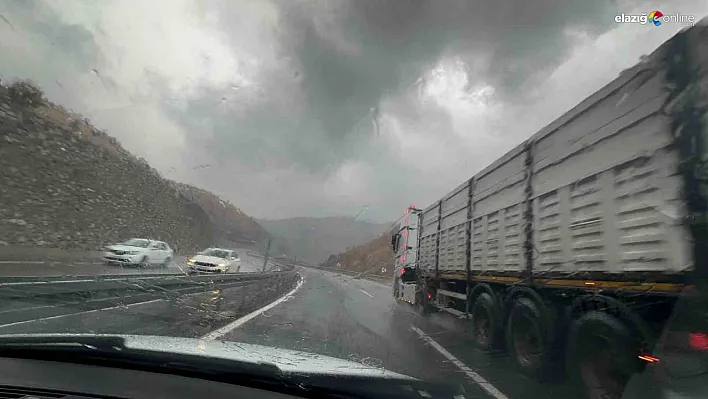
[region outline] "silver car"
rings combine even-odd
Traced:
[[[238,254],[232,250],[217,248],[209,248],[188,259],[188,266],[191,272],[211,272],[222,273],[227,272],[233,268],[237,272],[240,268],[241,264],[241,260]]]

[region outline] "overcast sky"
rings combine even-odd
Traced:
[[[149,0],[58,0],[54,1],[0,0],[0,79],[7,80],[17,77],[33,79],[45,90],[49,98],[90,118],[96,126],[118,138],[129,151],[145,158],[166,177],[200,186],[223,196],[252,216],[271,218],[303,216],[359,215],[366,221],[395,221],[409,203],[425,207],[617,76],[678,31],[679,25],[616,24],[614,15],[648,13],[658,8],[665,14],[708,15],[706,0],[659,2],[564,0],[517,1],[407,0],[370,1],[366,0]]]

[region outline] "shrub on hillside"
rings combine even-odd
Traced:
[[[23,106],[35,107],[46,104],[46,100],[44,92],[33,82],[29,80],[16,80],[8,86],[8,93],[13,102]]]

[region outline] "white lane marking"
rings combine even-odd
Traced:
[[[141,305],[161,301],[164,299],[155,299],[153,300],[147,301],[128,304],[126,305],[119,305],[110,307],[91,310],[72,313],[58,315],[34,319],[21,321],[5,324],[0,325],[0,328],[2,328],[19,325],[42,321],[57,319],[65,317],[77,315],[88,314],[106,310],[121,309],[132,307],[137,305]]]
[[[364,290],[363,289],[359,289],[361,292],[367,295],[372,298],[373,298],[373,295],[372,295]]]
[[[480,386],[483,389],[492,396],[497,399],[510,399],[480,375],[467,366],[429,336],[417,327],[411,327],[411,329],[419,335],[424,341],[430,345],[456,366],[467,376]]]
[[[214,340],[219,338],[230,332],[263,313],[273,308],[283,302],[290,299],[301,287],[304,283],[304,277],[300,274],[300,279],[294,289],[287,293],[285,295],[271,303],[244,316],[230,323],[225,326],[208,333],[200,338],[203,340]]]

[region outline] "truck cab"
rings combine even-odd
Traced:
[[[419,218],[421,211],[413,206],[409,206],[406,210],[395,231],[391,238],[391,247],[395,255],[394,268],[393,296],[397,299],[414,304],[417,278],[417,254],[419,223]]]

